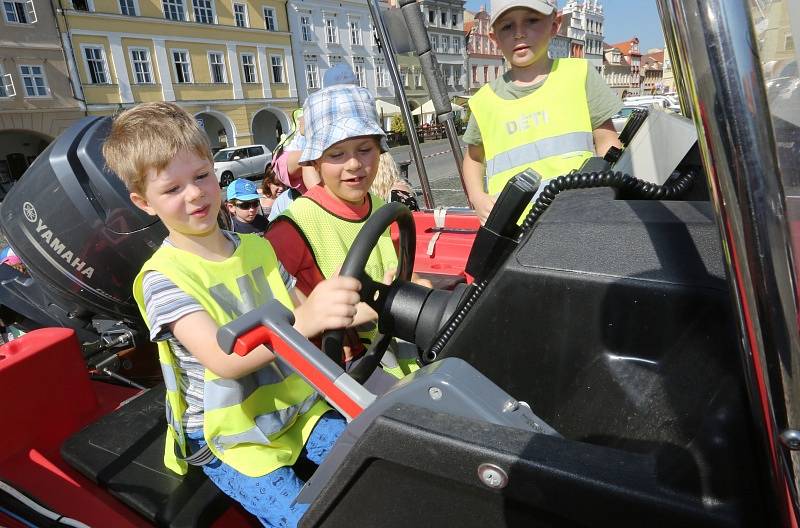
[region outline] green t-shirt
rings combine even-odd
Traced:
[[[586,93],[592,129],[596,129],[603,123],[614,116],[622,108],[622,101],[609,87],[596,69],[589,65],[586,83]],[[519,86],[511,79],[511,71],[509,70],[500,77],[490,82],[490,86],[501,99],[510,100],[519,99],[529,95],[543,85],[547,79],[529,86]],[[467,128],[462,138],[465,143],[475,145],[482,145],[482,140],[480,130],[473,114],[471,113]]]

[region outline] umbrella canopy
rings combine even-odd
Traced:
[[[400,114],[401,110],[399,106],[393,104],[385,101],[380,100],[376,100],[376,108],[378,114],[389,115],[393,115]]]
[[[412,115],[432,114],[436,113],[434,107],[432,100],[429,100],[423,104],[423,105],[412,111]],[[459,112],[463,111],[463,107],[455,104],[451,103],[451,111],[455,112]]]

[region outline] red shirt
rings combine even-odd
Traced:
[[[304,236],[292,222],[286,221],[279,216],[272,222],[264,236],[269,240],[275,250],[277,258],[283,265],[287,272],[297,279],[296,287],[307,296],[319,282],[325,279],[314,258],[313,253]],[[323,186],[317,185],[307,191],[303,196],[312,200],[324,209],[336,216],[349,220],[357,221],[365,219],[370,211],[370,203],[367,195],[361,205],[355,206],[342,201],[327,192]]]

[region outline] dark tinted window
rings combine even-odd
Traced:
[[[263,154],[263,147],[257,146],[253,147],[249,147],[248,149],[249,155],[251,157],[258,156]]]

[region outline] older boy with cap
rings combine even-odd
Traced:
[[[511,68],[503,76],[482,87],[470,100],[471,117],[463,139],[468,146],[462,167],[469,198],[483,224],[494,205],[495,197],[511,177],[529,167],[539,173],[545,181],[579,168],[586,159],[596,154],[602,157],[611,146],[621,146],[610,118],[621,108],[621,102],[607,86],[597,71],[584,59],[549,59],[548,47],[560,24],[555,0],[493,0],[490,37],[501,50]]]
[[[248,180],[240,178],[233,181],[227,188],[226,195],[227,199],[226,206],[231,222],[231,231],[238,233],[248,233],[263,234],[268,224],[267,220],[260,212],[260,196],[254,183]]]

